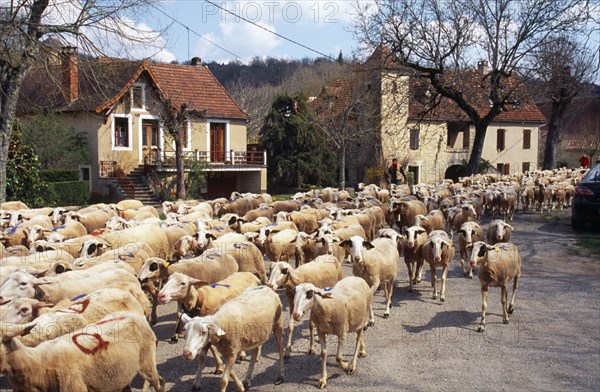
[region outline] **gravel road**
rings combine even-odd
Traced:
[[[591,250],[580,245],[581,236],[593,237],[600,234],[575,234],[570,227],[570,211],[548,215],[516,213],[514,223],[513,242],[518,245],[523,259],[523,271],[515,309],[508,325],[502,324],[500,288],[490,288],[486,333],[477,333],[481,309],[480,280],[464,278],[458,260],[458,250],[448,276],[445,303],[432,299],[429,271],[413,293],[408,292],[407,272],[404,263],[400,265],[394,293],[391,317],[385,321],[382,316],[385,309],[382,290],[374,298],[376,324],[365,333],[368,357],[358,360],[356,373],[351,376],[344,373],[335,363],[336,337],[328,338],[328,391],[468,391],[477,390],[512,391],[531,390],[535,391],[598,390],[600,383],[600,249]],[[307,317],[295,330],[294,348],[291,358],[285,362],[285,383],[275,387],[277,353],[273,338],[266,344],[255,370],[251,391],[316,391],[320,374],[320,359],[318,355],[307,355],[308,339]],[[182,356],[183,341],[173,345],[167,341],[173,330],[175,305],[160,306],[160,321],[154,328],[158,338],[158,371],[167,381],[167,391],[191,391],[196,362],[185,361]],[[210,355],[203,376],[203,391],[218,391],[220,376],[212,375],[213,361]],[[344,352],[345,358],[350,358],[354,347],[354,335],[349,335]],[[248,362],[235,365],[236,373],[243,378]],[[142,380],[137,376],[132,385],[134,390],[141,390]],[[350,265],[344,265],[344,275],[351,275]],[[8,386],[6,379],[1,379],[0,388]],[[281,292],[282,301],[287,311],[287,302]],[[227,391],[235,391],[231,381]],[[489,218],[481,223],[486,228]]]

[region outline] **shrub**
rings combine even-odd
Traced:
[[[55,169],[53,170],[41,170],[40,175],[42,180],[49,183],[56,182],[62,182],[79,181],[79,173],[77,170],[61,169]]]
[[[47,201],[49,205],[55,206],[78,205],[85,205],[89,204],[90,196],[89,181],[69,181],[67,182],[58,182],[48,183],[49,192],[48,193],[49,197]]]

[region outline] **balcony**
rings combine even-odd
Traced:
[[[189,165],[196,161],[203,161],[208,163],[212,166],[223,166],[228,165],[232,167],[243,167],[258,166],[263,167],[267,165],[266,155],[266,151],[203,151],[196,150],[183,152],[184,165]],[[144,153],[144,164],[147,166],[154,166],[159,170],[167,170],[175,168],[176,155],[174,151],[162,151],[158,149],[153,149]]]

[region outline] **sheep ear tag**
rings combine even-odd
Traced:
[[[500,247],[495,247],[495,251],[498,252],[500,252]]]
[[[169,267],[170,263],[169,261],[164,261],[163,264],[164,267],[167,268]]]

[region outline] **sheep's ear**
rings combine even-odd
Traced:
[[[480,247],[477,257],[483,257],[487,254],[488,250],[487,245],[483,246]]]
[[[331,298],[332,296],[331,288],[326,288],[324,289],[315,289],[315,292],[323,298]]]
[[[370,243],[372,242],[367,241],[363,241],[363,247],[367,249],[368,250],[372,249],[375,247]]]
[[[210,283],[206,281],[189,277],[188,279],[189,283],[197,288],[204,286],[211,284]]]
[[[276,234],[280,232],[280,230],[268,230],[269,234],[265,234],[268,235],[266,236]],[[265,233],[267,233],[266,231]]]
[[[186,314],[187,313],[182,313],[181,318],[180,317],[181,323],[182,321],[184,325],[191,321],[192,321],[193,318]]]
[[[39,301],[37,302],[32,304],[32,308],[35,310],[42,308],[51,307],[55,306],[53,305],[55,304],[44,302]]]
[[[237,221],[238,223],[238,219],[234,216],[233,216],[229,219],[228,224],[228,225],[232,225],[236,223]]]
[[[218,337],[224,336],[226,334],[216,323],[212,322],[208,324],[208,328],[210,329],[217,334]]]
[[[194,239],[197,240],[199,239],[199,232],[194,233],[191,237]]]
[[[345,247],[343,248],[348,247],[352,247],[352,242],[348,239],[345,240],[340,243],[340,246]]]
[[[214,241],[214,240],[218,239],[211,233],[206,233],[205,237],[206,239],[210,239]]]
[[[426,233],[425,232],[427,231],[423,228],[421,228],[414,231],[418,234]]]
[[[473,248],[473,244],[471,243],[470,243],[466,245],[467,250],[468,249],[472,249]]]
[[[514,226],[507,224],[506,226],[510,228],[512,230],[510,231],[515,231],[516,230]]]

